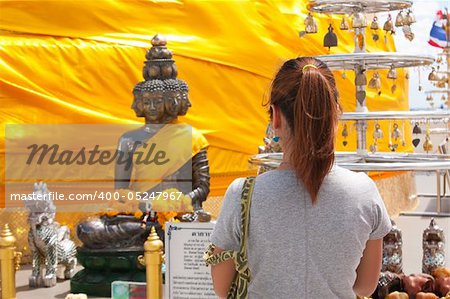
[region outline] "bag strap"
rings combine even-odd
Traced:
[[[234,259],[236,263],[236,271],[242,273],[246,272],[247,268],[247,239],[249,224],[251,201],[255,179],[255,177],[249,177],[245,180],[241,195],[241,229],[240,248],[238,252],[230,250],[223,251],[218,254],[214,254],[215,244],[210,244],[206,250],[203,257],[205,261],[207,266],[212,265],[216,265],[229,259]]]
[[[241,198],[241,228],[240,253],[245,259],[247,256],[247,239],[249,226],[251,202],[255,181],[255,177],[247,177],[244,184],[242,191]]]

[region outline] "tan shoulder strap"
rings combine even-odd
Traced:
[[[255,177],[247,177],[244,184],[242,191],[241,198],[241,230],[240,251],[241,255],[246,257],[247,249],[247,239],[249,226],[250,216],[251,200],[255,182]]]

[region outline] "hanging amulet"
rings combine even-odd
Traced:
[[[383,137],[383,133],[379,124],[376,124],[375,127],[375,129],[373,133],[373,138],[376,139],[382,139]]]
[[[432,151],[433,147],[433,145],[428,136],[427,136],[423,145],[423,149],[427,152]]]
[[[399,129],[397,124],[395,123],[393,126],[394,128],[392,132],[391,137],[395,140],[399,139],[401,137],[401,133]]]

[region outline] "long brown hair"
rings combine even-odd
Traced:
[[[291,134],[290,140],[283,141],[289,144],[292,150],[289,158],[299,180],[303,182],[311,197],[313,203],[316,202],[318,193],[325,176],[330,172],[334,162],[334,152],[335,132],[340,112],[341,111],[338,100],[339,95],[333,75],[324,62],[312,57],[300,57],[286,61],[276,75],[272,83],[270,99],[270,105],[278,107],[287,121]]]

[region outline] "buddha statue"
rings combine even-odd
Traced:
[[[422,268],[422,272],[426,274],[432,274],[433,270],[439,267],[444,267],[445,263],[445,239],[443,229],[439,227],[436,222],[432,217],[429,227],[424,230],[423,235],[423,253]]]
[[[199,131],[178,120],[178,116],[184,116],[191,105],[188,95],[188,85],[177,77],[177,70],[170,51],[166,48],[166,40],[157,34],[152,40],[152,48],[147,51],[143,74],[145,80],[136,84],[133,90],[134,99],[131,106],[137,117],[145,118],[145,125],[137,129],[126,132],[119,139],[117,148],[124,161],[116,161],[114,186],[116,190],[137,194],[141,197],[150,197],[154,194],[168,190],[176,190],[191,200],[192,212],[180,213],[176,215],[183,221],[210,221],[210,215],[201,208],[209,192],[210,180],[207,153],[208,142]],[[144,241],[153,225],[162,240],[164,240],[164,234],[158,219],[159,211],[155,211],[152,200],[135,201],[137,213],[120,211],[113,215],[106,213],[99,217],[81,222],[77,228],[77,235],[84,245],[77,251],[82,254],[88,253],[134,252],[142,254]],[[155,163],[138,163],[140,158],[151,150],[149,144],[166,146],[166,153],[175,157],[168,160],[177,162],[162,165]],[[188,142],[176,141],[179,134],[188,135]],[[79,292],[87,289],[74,288]]]

